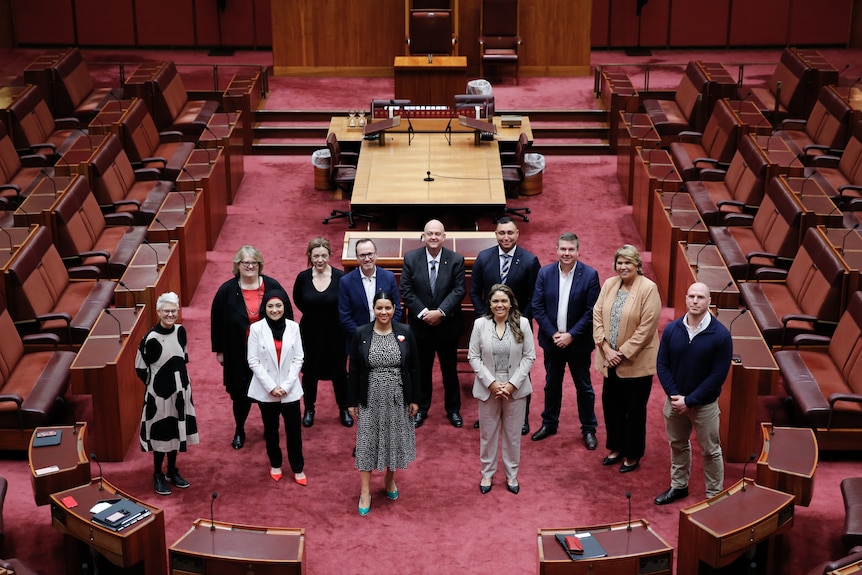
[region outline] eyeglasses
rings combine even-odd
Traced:
[[[163,309],[159,311],[164,315],[169,316],[174,316],[178,314],[178,310],[176,309]]]
[[[372,252],[368,253],[358,254],[357,257],[358,260],[369,260],[375,257],[376,256],[376,252]]]
[[[258,267],[259,263],[260,262],[254,261],[243,261],[239,263],[246,268],[252,269]]]

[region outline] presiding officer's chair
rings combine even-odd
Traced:
[[[455,49],[457,38],[454,32],[453,15],[451,10],[411,10],[409,16],[409,28],[406,40],[409,55],[452,55]]]
[[[518,51],[522,41],[519,35],[518,18],[518,0],[482,0],[481,33],[479,41],[481,55],[480,60],[480,76],[485,77],[485,65],[495,66],[506,65],[514,67],[516,85],[519,84],[519,62]]]

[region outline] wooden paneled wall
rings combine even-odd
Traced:
[[[341,74],[391,76],[394,56],[405,55],[405,0],[294,0],[272,2],[273,42],[273,61],[276,75],[324,75]],[[522,76],[589,74],[591,0],[522,0],[520,4],[521,68]],[[458,54],[468,57],[469,74],[476,75],[478,70],[481,0],[459,0]]]

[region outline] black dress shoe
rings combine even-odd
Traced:
[[[479,421],[478,420],[474,422],[473,427],[475,429],[479,429],[480,425]]]
[[[624,461],[621,465],[619,469],[620,473],[626,473],[634,471],[639,468],[639,460],[634,463],[635,464],[627,465]]]
[[[548,427],[543,424],[538,431],[531,436],[531,440],[535,441],[539,441],[557,433],[557,430]]]
[[[448,417],[452,425],[457,428],[461,428],[463,425],[463,420],[459,413],[454,412],[450,414],[449,413]]]
[[[340,418],[341,424],[345,427],[352,427],[354,424],[354,420],[347,409],[340,409]]]
[[[488,493],[490,492],[492,488],[492,484],[488,485],[482,485],[480,482],[480,491],[483,495]]]
[[[597,439],[594,433],[588,433],[584,435],[584,443],[588,450],[593,450],[597,449],[598,444]]]
[[[236,434],[233,439],[231,443],[233,449],[238,450],[242,448],[244,444],[244,440],[245,438],[244,434]]]
[[[602,461],[602,465],[604,466],[608,466],[613,465],[620,461],[622,455],[618,455],[614,457],[606,456]]]
[[[426,419],[427,419],[427,414],[423,414],[422,412],[418,412],[414,417],[414,427],[417,428],[421,427]]]
[[[671,503],[676,500],[684,498],[688,496],[688,488],[686,487],[677,489],[672,487],[666,492],[661,494],[655,498],[654,503],[657,505],[663,505]]]
[[[520,488],[519,484],[512,485],[507,482],[507,490],[512,493],[517,495],[519,492]]]
[[[302,421],[302,425],[305,427],[312,427],[314,423],[314,419],[315,413],[314,409],[306,409],[303,416]]]
[[[530,426],[528,422],[526,421],[525,421],[522,426],[521,431],[521,435],[524,436],[530,433]]]

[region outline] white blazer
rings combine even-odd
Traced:
[[[491,397],[489,386],[495,381],[493,353],[492,351],[493,339],[497,337],[495,329],[495,321],[484,316],[476,319],[472,330],[467,357],[472,368],[476,374],[472,391],[475,398],[485,401]],[[521,316],[520,327],[524,335],[524,342],[518,343],[512,337],[508,369],[508,381],[517,389],[513,394],[514,400],[525,397],[532,392],[531,383],[529,373],[536,357],[535,346],[529,320]]]
[[[303,394],[299,375],[304,359],[304,355],[298,323],[286,319],[286,326],[282,341],[280,363],[278,360],[272,331],[265,320],[261,320],[251,325],[248,340],[247,362],[253,373],[247,397],[262,402],[278,402],[287,403],[299,400]],[[280,385],[287,393],[280,398],[273,397],[270,392]]]

